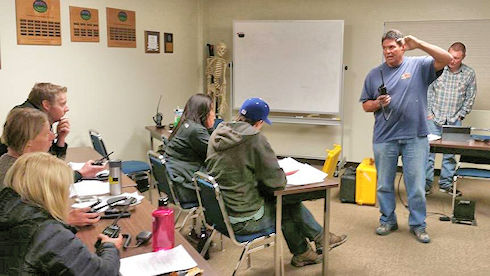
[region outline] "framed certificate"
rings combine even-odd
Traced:
[[[145,53],[160,53],[160,32],[150,31],[145,31]]]
[[[173,48],[174,50],[173,43],[173,33],[164,33],[164,52],[167,53],[173,53]]]

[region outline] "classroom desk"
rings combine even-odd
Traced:
[[[292,197],[298,197],[304,200],[309,200],[321,198],[325,198],[324,207],[324,242],[322,275],[327,275],[328,266],[329,238],[329,226],[330,204],[330,189],[338,186],[340,182],[336,179],[330,179],[326,178],[323,182],[305,185],[295,186],[297,185],[287,185],[284,190],[275,191],[274,194],[277,198],[276,207],[276,234],[275,259],[275,275],[284,275],[284,267],[282,255],[282,233],[281,229],[282,209],[282,201],[284,196]]]
[[[139,232],[144,230],[148,231],[152,231],[152,219],[151,212],[155,209],[148,200],[143,199],[141,203],[137,205],[132,209],[130,218],[121,218],[118,223],[122,230],[122,233],[129,233],[132,237],[131,245],[134,245],[136,236]],[[83,241],[93,253],[95,250],[94,246],[98,234],[102,232],[105,227],[112,223],[113,220],[102,220],[95,225],[81,228],[77,233],[77,237]],[[196,262],[200,268],[204,271],[204,275],[216,275],[218,274],[210,265],[187,241],[178,231],[175,231],[175,246],[182,244],[187,251]],[[91,148],[87,147],[82,147],[78,148],[68,148],[66,160],[74,162],[84,162],[90,159],[95,160],[101,156]],[[152,250],[151,241],[145,245],[137,248],[121,249],[121,258],[151,252]],[[137,190],[131,186],[136,184],[127,176],[123,175],[122,179],[123,192],[133,192]]]
[[[153,151],[154,145],[153,139],[156,139],[160,141],[163,141],[162,136],[167,138],[169,137],[171,133],[169,129],[168,125],[163,128],[156,128],[156,126],[145,126],[145,128],[150,134],[150,147]]]
[[[455,154],[472,156],[477,157],[488,157],[490,149],[490,142],[487,142],[471,140],[466,142],[449,141],[438,139],[440,140],[430,141],[430,151],[434,153]]]

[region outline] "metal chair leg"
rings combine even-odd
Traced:
[[[453,186],[452,203],[452,214],[453,212],[452,217],[454,218],[455,203],[456,195],[457,181],[459,177],[458,176],[454,176]]]
[[[214,228],[210,236],[207,240],[203,247],[203,248],[200,253],[202,257],[203,255],[203,258],[209,248],[212,240],[214,236],[217,231]]]
[[[244,259],[244,257],[248,257],[248,253],[247,255],[250,246],[250,242],[246,244],[243,249],[238,262],[233,273],[233,275],[235,275],[238,269],[242,263]]]

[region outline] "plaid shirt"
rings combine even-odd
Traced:
[[[476,79],[474,70],[462,63],[459,69],[456,73],[451,72],[448,66],[445,67],[442,75],[431,84],[428,89],[428,115],[433,115],[436,123],[440,125],[443,125],[447,123],[453,123],[459,119],[457,118],[463,118],[471,112],[476,94]]]

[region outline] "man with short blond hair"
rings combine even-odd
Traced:
[[[56,127],[56,133],[57,135],[50,149],[50,152],[58,157],[64,157],[66,154],[67,145],[65,140],[70,131],[70,124],[68,118],[64,118],[65,114],[69,111],[67,104],[67,88],[63,86],[57,85],[50,83],[36,83],[32,89],[26,101],[20,105],[13,107],[16,108],[32,108],[40,110],[47,114],[51,127],[54,123],[58,123]],[[0,155],[8,151],[2,140],[0,147]]]

